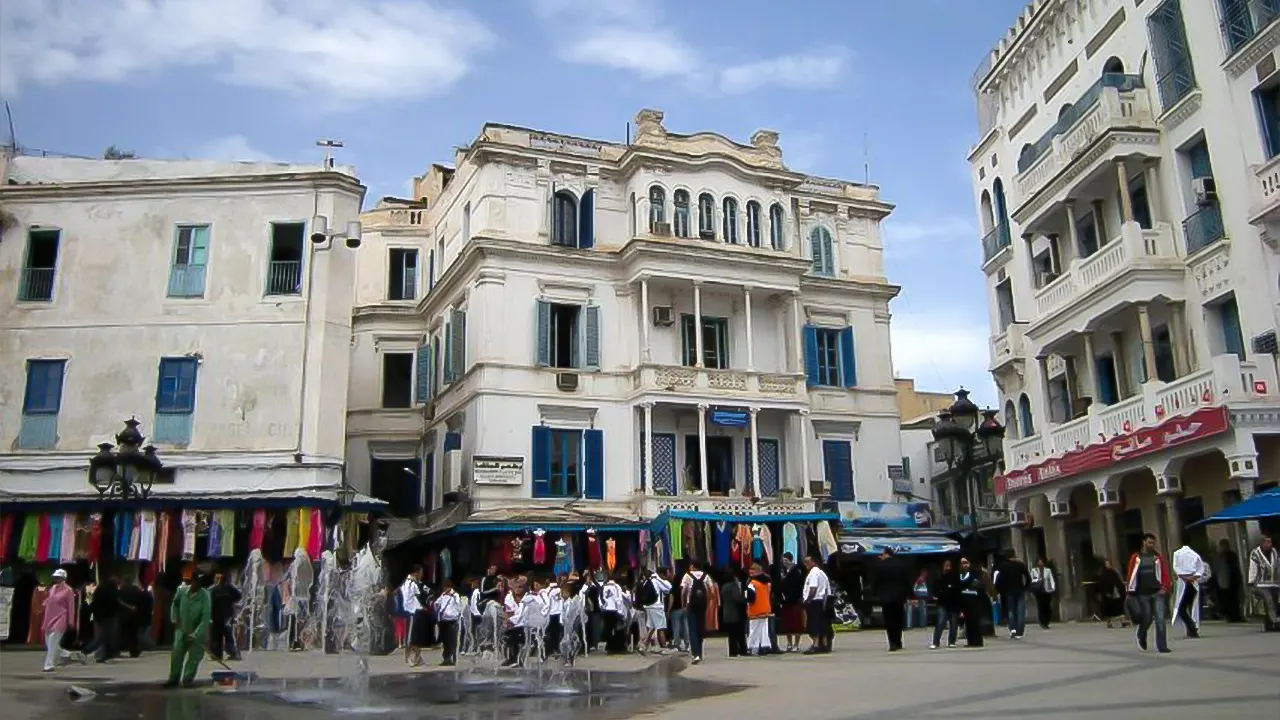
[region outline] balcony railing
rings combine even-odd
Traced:
[[[266,295],[296,295],[301,293],[301,261],[271,261],[269,264],[266,291]]]
[[[994,370],[1008,362],[1026,356],[1026,345],[1024,335],[1025,323],[1011,323],[1003,332],[990,338],[990,370]]]
[[[1217,0],[1222,19],[1221,24],[1229,55],[1235,53],[1280,16],[1280,0]]]
[[[721,370],[680,366],[644,364],[635,373],[636,389],[648,391],[668,391],[677,392],[700,391],[738,395],[764,395],[782,398],[802,396],[807,389],[802,375],[768,373],[740,370]]]
[[[1186,242],[1188,255],[1193,254],[1226,236],[1221,209],[1217,204],[1204,206],[1183,221],[1183,229]]]
[[[206,265],[172,265],[168,287],[168,296],[176,298],[199,298],[204,296],[205,288]]]
[[[1063,113],[1049,130],[1018,158],[1017,169],[1019,173],[1024,172],[1054,147],[1054,138],[1065,133],[1081,119],[1087,112],[1097,105],[1104,88],[1115,88],[1118,92],[1127,93],[1144,86],[1142,77],[1138,75],[1129,75],[1118,73],[1106,73]]]
[[[55,277],[55,268],[25,268],[23,273],[19,296],[19,301],[34,302],[50,301],[52,297]]]
[[[1004,221],[1000,221],[993,230],[983,237],[982,241],[983,251],[983,258],[984,264],[989,261],[1003,249],[1009,247],[1011,243],[1009,225]]]
[[[187,412],[179,413],[157,412],[155,418],[151,440],[156,443],[161,444],[186,446],[190,444],[192,435],[193,419],[193,413]]]
[[[19,449],[27,450],[38,449],[52,449],[56,447],[57,439],[58,413],[24,413],[22,416],[17,445]]]
[[[1143,229],[1135,222],[1123,224],[1120,237],[1113,239],[1088,258],[1074,258],[1063,274],[1036,292],[1037,319],[1074,304],[1081,296],[1114,277],[1130,269],[1142,258],[1176,258],[1171,229],[1167,224],[1159,224],[1151,230]]]
[[[1006,466],[1011,471],[1096,443],[1160,424],[1170,418],[1191,413],[1199,408],[1264,399],[1274,401],[1278,394],[1274,366],[1269,360],[1262,362],[1242,361],[1234,354],[1214,356],[1212,366],[1167,383],[1156,381],[1145,383],[1138,394],[1109,406],[1097,404],[1090,406],[1088,413],[1069,422],[1051,427],[1047,433],[1005,443]]]

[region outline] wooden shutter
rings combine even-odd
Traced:
[[[841,384],[846,387],[857,387],[856,363],[856,354],[854,342],[853,327],[847,327],[842,329],[839,336],[841,369]]]
[[[531,466],[532,496],[536,498],[548,497],[550,493],[551,463],[552,452],[551,448],[552,434],[550,428],[540,425],[532,428]]]
[[[603,441],[603,431],[596,429],[584,430],[584,461],[585,493],[586,499],[603,500],[604,496]]]
[[[583,365],[585,370],[599,370],[601,365],[600,348],[600,327],[599,306],[589,305],[583,308]]]
[[[817,328],[807,324],[803,329],[803,348],[806,382],[811,385],[819,385]]]
[[[537,365],[545,367],[551,365],[551,357],[550,319],[551,309],[550,303],[543,300],[536,300],[536,329],[535,340]]]
[[[452,338],[452,354],[451,363],[455,379],[463,375],[467,370],[466,347],[466,311],[462,309],[455,309],[452,313],[452,319],[450,327]]]
[[[580,248],[589,249],[593,247],[594,243],[594,188],[588,188],[583,194],[579,203],[579,229],[578,242]]]
[[[425,342],[418,346],[416,353],[416,376],[415,401],[420,404],[426,404],[431,399],[431,371],[432,367],[430,345]]]

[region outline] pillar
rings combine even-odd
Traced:
[[[1129,383],[1130,378],[1127,357],[1125,351],[1122,331],[1112,331],[1110,335],[1116,375],[1117,394],[1121,400],[1127,399],[1131,394]]]
[[[1088,377],[1085,387],[1088,395],[1095,404],[1099,403],[1098,390],[1099,386],[1094,345],[1092,332],[1084,332],[1083,339],[1085,359],[1085,371]]]
[[[1103,202],[1099,199],[1095,199],[1091,203],[1094,220],[1097,230],[1098,244],[1099,248],[1107,243],[1109,238],[1106,226],[1106,219]]]
[[[1255,495],[1258,474],[1257,465],[1257,455],[1250,436],[1247,448],[1237,448],[1236,452],[1226,456],[1231,474],[1231,478],[1238,486],[1242,501],[1247,500]],[[1245,522],[1247,553],[1259,545],[1261,538],[1261,531],[1259,523],[1255,520]],[[1237,442],[1242,443],[1239,438]]]
[[[701,282],[694,282],[694,310],[695,332],[695,350],[696,354],[695,363],[695,367],[701,368],[704,367],[704,338],[701,305]],[[705,469],[705,457],[702,462]]]
[[[650,494],[657,494],[653,482],[653,424],[652,420],[653,402],[645,402],[643,406],[644,442],[644,451],[645,461],[644,474],[642,480],[643,486],[642,490]]]
[[[1160,189],[1159,176],[1156,163],[1146,163],[1144,167],[1144,178],[1148,205],[1151,218],[1153,224],[1164,221],[1165,216]]]
[[[708,491],[707,486],[707,465],[706,442],[707,435],[706,416],[709,407],[706,403],[697,405],[698,413],[699,471],[699,484],[698,495],[706,495]]]
[[[1166,515],[1168,537],[1166,539],[1168,550],[1167,556],[1172,563],[1172,553],[1182,546],[1183,524],[1179,504],[1180,496],[1175,494],[1161,496],[1164,511]]]
[[[747,370],[754,370],[754,357],[752,294],[752,290],[750,286],[744,287],[744,303],[746,340]]]
[[[1077,257],[1081,255],[1081,247],[1079,243],[1079,238],[1075,210],[1075,203],[1072,201],[1067,201],[1065,205],[1067,216],[1068,238],[1071,244],[1073,256]]]
[[[1139,327],[1143,350],[1145,378],[1148,382],[1157,379],[1156,364],[1152,328],[1147,303],[1138,304]]]
[[[793,333],[793,350],[792,357],[794,373],[804,374],[803,343],[803,333],[805,322],[804,314],[799,291],[792,291]]]
[[[1124,159],[1116,159],[1114,162],[1117,176],[1117,180],[1119,189],[1121,217],[1122,223],[1126,223],[1133,222],[1134,218],[1132,199],[1130,194],[1127,170]]]
[[[757,419],[759,408],[750,406],[749,410],[750,432],[750,444],[751,475],[750,492],[753,497],[760,497],[760,466],[759,457],[758,424]]]
[[[1052,417],[1052,402],[1049,387],[1050,377],[1047,362],[1048,356],[1042,356],[1037,358],[1040,370],[1042,395],[1041,404],[1043,412],[1044,424],[1047,425]],[[1040,429],[1043,436],[1047,431],[1047,426]]]
[[[1119,557],[1120,553],[1118,545],[1117,526],[1117,505],[1109,504],[1101,508],[1101,514],[1103,519],[1104,541],[1106,557],[1110,559],[1114,567],[1120,570],[1123,575],[1125,566]]]
[[[809,445],[810,427],[809,410],[801,409],[798,413],[800,432],[799,445],[801,476],[800,497],[808,497],[810,480],[810,456]]]
[[[1190,374],[1192,366],[1191,360],[1191,345],[1185,318],[1185,302],[1171,304],[1170,311],[1170,320],[1173,350],[1173,356],[1176,374],[1180,378]]]
[[[650,338],[652,319],[649,298],[649,288],[647,278],[642,278],[640,282],[641,290],[641,304],[642,308],[641,329],[641,344],[642,350],[641,357],[644,362],[649,362],[652,360]]]
[[[1051,551],[1058,574],[1059,609],[1063,622],[1083,614],[1076,605],[1076,590],[1080,579],[1075,577],[1074,569],[1071,564],[1067,539],[1066,526],[1071,517],[1057,517],[1051,519],[1055,536],[1056,551]]]
[[[1076,418],[1076,402],[1080,395],[1077,373],[1077,366],[1074,356],[1064,356],[1065,372],[1065,376],[1067,387],[1068,413],[1066,423]],[[1058,448],[1059,452],[1071,448]]]

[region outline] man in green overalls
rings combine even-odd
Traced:
[[[171,620],[174,625],[174,639],[171,655],[169,678],[164,687],[175,687],[181,682],[182,686],[189,687],[193,684],[205,650],[211,618],[211,602],[209,592],[204,588],[203,578],[198,575],[176,592],[171,607]]]

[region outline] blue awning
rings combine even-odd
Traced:
[[[852,555],[879,555],[887,548],[900,555],[945,554],[960,552],[960,543],[952,536],[934,529],[923,529],[915,531],[907,529],[894,529],[892,530],[858,530],[842,532],[838,539],[838,543],[841,553]]]
[[[1275,488],[1246,499],[1192,525],[1193,526],[1231,522],[1238,522],[1263,518],[1280,517],[1280,488]]]
[[[772,514],[764,513],[747,515],[696,511],[670,510],[659,514],[650,524],[650,529],[657,530],[665,526],[669,519],[702,521],[727,522],[738,524],[757,524],[799,522],[836,521],[841,519],[837,512],[785,513]]]

